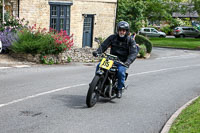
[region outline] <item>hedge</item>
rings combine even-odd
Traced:
[[[141,35],[136,35],[135,39],[136,43],[140,45],[144,44],[145,45],[147,49],[147,53],[151,53],[152,49],[152,42],[151,44],[150,40],[145,37]]]

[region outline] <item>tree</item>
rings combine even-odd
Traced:
[[[147,24],[147,20],[150,21],[154,22],[155,21],[166,21],[170,23],[175,21],[176,20],[172,17],[172,13],[175,12],[179,12],[183,14],[187,12],[190,9],[186,6],[188,5],[181,5],[180,7],[180,2],[183,2],[183,0],[118,0],[118,12],[117,10],[118,15],[117,22],[124,20],[130,23],[131,31],[133,31],[137,32],[145,23],[146,22]],[[200,0],[193,0],[196,5],[196,9],[198,8],[199,13],[200,11]]]
[[[143,15],[143,13],[146,7],[145,6],[143,2],[143,1],[124,0],[119,0],[118,7],[118,13],[117,11],[118,15],[117,22],[122,21],[122,20],[127,21],[130,25],[130,31],[133,32],[133,31],[136,32],[142,27],[143,23],[142,21],[145,19]]]
[[[200,19],[200,0],[192,0],[192,4],[194,5],[194,8],[193,8],[195,12],[196,10],[199,16],[199,21]]]

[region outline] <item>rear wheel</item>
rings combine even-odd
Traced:
[[[161,35],[160,34],[159,38],[165,38],[165,36]]]
[[[180,38],[184,38],[186,36],[182,34],[181,33]]]
[[[96,75],[93,79],[91,83],[87,94],[86,103],[88,107],[93,107],[97,102],[99,98],[99,90],[103,80],[103,76]]]

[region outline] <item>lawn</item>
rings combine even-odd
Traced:
[[[199,97],[196,101],[187,108],[184,110],[183,111],[174,122],[172,125],[172,126],[169,133],[199,133],[200,131],[200,99]]]
[[[153,46],[162,47],[180,48],[187,49],[192,49],[194,50],[199,49],[200,51],[200,39],[198,38],[199,39],[193,38],[150,38],[151,43],[152,41]]]

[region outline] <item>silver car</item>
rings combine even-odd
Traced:
[[[164,32],[157,31],[155,28],[141,28],[139,32],[140,35],[142,35],[150,37],[164,37],[165,39],[166,35]]]
[[[176,27],[173,32],[173,34],[176,38],[181,37],[182,38],[187,37],[191,37],[200,38],[200,32],[199,31],[192,27]]]

